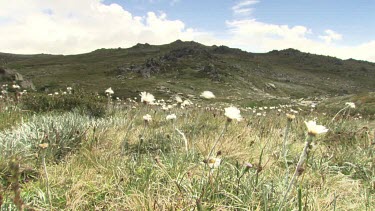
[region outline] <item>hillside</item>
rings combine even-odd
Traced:
[[[207,46],[194,42],[183,42],[178,40],[169,44],[161,45],[138,44],[130,48],[124,49],[99,49],[89,53],[76,55],[49,55],[45,54],[31,55],[0,54],[0,59],[2,66],[16,70],[23,75],[33,81],[38,90],[44,90],[50,92],[70,86],[100,93],[108,87],[114,87],[116,96],[124,97],[137,96],[139,92],[143,90],[153,92],[157,96],[170,96],[176,93],[181,93],[195,95],[204,90],[213,90],[217,95],[219,100],[229,102],[235,100],[244,104],[251,100],[276,99],[283,99],[319,96],[332,96],[374,91],[375,63],[352,60],[341,60],[336,58],[305,53],[292,49],[262,53],[251,53],[223,46]]]
[[[291,49],[260,54],[250,53],[222,46],[205,46],[198,43],[177,41],[168,45],[156,46],[140,44],[128,49],[102,49],[79,55],[25,55],[1,54],[0,81],[9,85],[1,86],[0,109],[0,210],[267,210],[375,210],[375,120],[374,63],[339,59],[304,53]],[[10,85],[14,79],[18,82],[32,80],[38,91],[20,92],[17,86]],[[114,97],[138,97],[137,99],[121,101],[104,95],[104,90],[111,86],[115,92]],[[213,91],[218,98],[194,98],[204,90]],[[97,92],[103,95],[98,96],[89,92]]]

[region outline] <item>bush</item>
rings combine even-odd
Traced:
[[[0,133],[0,150],[3,155],[7,157],[14,155],[31,156],[39,150],[38,145],[42,143],[49,143],[48,151],[48,155],[56,161],[61,159],[70,152],[79,148],[89,127],[91,122],[89,117],[74,113],[69,112],[62,115],[35,115],[28,122],[13,130],[7,130]]]
[[[46,151],[46,159],[58,162],[66,157],[65,156],[78,150],[83,146],[89,146],[98,134],[103,134],[109,127],[120,127],[127,123],[128,120],[122,116],[116,117],[100,118],[94,119],[76,112],[66,112],[62,114],[36,114],[30,117],[27,121],[16,127],[0,131],[0,154],[6,159],[13,156],[25,158],[31,158],[40,152],[39,144],[46,143],[49,145]]]
[[[62,111],[68,111],[77,110],[85,114],[96,117],[101,117],[105,114],[107,102],[105,98],[96,96],[96,95],[84,93],[85,92],[79,92],[74,94],[58,95],[54,95],[50,96],[45,94],[34,93],[26,95],[22,99],[22,108],[28,110],[36,112]]]

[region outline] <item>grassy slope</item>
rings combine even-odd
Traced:
[[[92,119],[82,114],[67,112],[38,114],[11,130],[1,131],[0,135],[7,132],[9,136],[7,141],[22,139],[26,145],[11,148],[17,156],[0,158],[1,193],[4,198],[4,206],[13,206],[9,162],[14,157],[21,165],[21,196],[28,208],[41,209],[49,209],[48,195],[46,189],[46,179],[40,158],[46,153],[49,178],[53,209],[78,210],[106,209],[111,210],[139,210],[196,209],[198,205],[215,210],[253,209],[269,210],[278,208],[286,187],[285,179],[293,173],[306,137],[306,131],[303,121],[318,117],[318,123],[328,126],[331,130],[318,138],[312,150],[303,175],[299,178],[297,187],[302,187],[302,204],[309,210],[373,210],[375,206],[374,202],[375,184],[373,180],[375,173],[374,148],[368,136],[373,127],[365,129],[361,127],[367,124],[366,120],[340,114],[335,121],[331,122],[332,116],[303,109],[292,123],[288,138],[288,168],[283,159],[278,156],[281,150],[287,120],[284,113],[273,111],[267,111],[267,115],[259,117],[250,111],[243,111],[244,121],[230,123],[214,152],[221,151],[222,165],[209,176],[209,170],[202,163],[214,143],[220,136],[226,120],[221,110],[207,111],[203,108],[174,109],[170,112],[178,115],[175,123],[166,121],[165,117],[168,113],[155,106],[151,107],[133,104],[138,108],[130,109],[132,105],[122,106],[113,111],[108,111],[104,118]],[[298,208],[297,189],[293,188],[287,201],[287,210]],[[185,132],[190,152],[186,153],[182,136],[173,128],[175,127]],[[245,162],[253,164],[253,168],[238,181],[238,175],[243,171]],[[153,121],[145,126],[142,116],[148,113],[152,115]],[[50,145],[45,152],[38,148],[38,143],[49,143]],[[39,137],[30,140],[26,137]]]
[[[137,96],[138,92],[142,90],[151,91],[158,96],[169,96],[170,94],[158,91],[158,87],[163,86],[169,88],[174,93],[194,94],[204,90],[214,91],[222,101],[242,101],[245,105],[249,99],[254,100],[269,99],[273,96],[298,98],[300,97],[343,94],[373,91],[375,87],[372,79],[375,75],[375,64],[371,63],[352,60],[340,60],[335,58],[303,53],[295,50],[289,49],[281,51],[274,51],[264,54],[253,54],[225,47],[207,46],[192,42],[183,42],[177,41],[170,44],[158,46],[144,45],[140,44],[128,49],[101,49],[85,54],[64,56],[60,55],[13,56],[13,59],[9,59],[7,66],[19,70],[19,72],[32,79],[38,88],[50,87],[50,91],[71,86],[97,92],[100,92],[111,86],[116,88],[116,95],[122,97]],[[174,50],[183,48],[195,49],[197,53],[180,59],[176,62],[169,62],[165,72],[158,74],[152,74],[151,78],[145,79],[138,75],[132,73],[125,75],[126,79],[118,79],[113,71],[118,66],[142,65],[148,58],[158,58]],[[207,64],[213,64],[220,70],[221,82],[215,83],[206,75],[198,72]],[[265,83],[275,83],[277,90],[267,89]],[[207,52],[214,58],[208,58],[198,53]]]

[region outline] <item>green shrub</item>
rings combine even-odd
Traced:
[[[50,144],[47,150],[49,155],[56,161],[61,159],[68,153],[80,147],[80,146],[91,121],[89,117],[74,113],[67,113],[62,115],[42,115],[44,116],[37,115],[33,116],[28,122],[15,129],[3,131],[0,135],[0,151],[3,155],[8,157],[14,155],[31,156],[39,150],[38,144],[46,143]]]
[[[102,97],[82,92],[79,92],[74,94],[58,95],[51,95],[34,93],[26,95],[22,99],[22,105],[23,109],[30,110],[36,112],[63,111],[68,111],[77,110],[85,114],[96,117],[101,117],[105,114],[107,103],[106,99]]]
[[[120,127],[125,124],[128,120],[122,116],[103,118],[98,118],[94,119],[76,112],[66,112],[62,114],[36,114],[30,117],[27,122],[24,123],[17,127],[0,131],[0,153],[4,158],[8,158],[12,156],[28,157],[32,157],[40,151],[39,144],[45,143],[49,144],[46,155],[48,160],[52,160],[56,162],[62,159],[67,155],[79,149],[83,144],[90,144],[95,135],[101,134],[110,127]]]

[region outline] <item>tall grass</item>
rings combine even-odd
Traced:
[[[278,210],[291,177],[298,162],[307,135],[304,120],[318,118],[320,123],[329,126],[330,130],[327,134],[320,136],[312,143],[308,158],[305,162],[303,176],[298,177],[285,198],[283,210],[303,209],[308,210],[373,210],[375,206],[374,198],[375,190],[375,172],[374,145],[369,135],[371,129],[366,120],[339,114],[331,124],[332,116],[301,111],[289,126],[284,111],[268,110],[266,116],[258,116],[252,112],[243,111],[244,122],[233,122],[222,132],[227,120],[221,110],[210,110],[194,107],[167,112],[156,106],[143,106],[134,104],[113,108],[103,116],[96,118],[81,112],[36,113],[20,125],[0,131],[0,159],[1,195],[3,199],[2,209],[13,206],[14,195],[10,187],[14,180],[10,179],[12,174],[8,166],[10,157],[17,158],[20,164],[19,188],[22,199],[26,207],[36,209],[51,209],[78,210],[268,210]],[[221,158],[221,164],[215,169],[207,168],[204,162],[216,143],[213,155]],[[37,146],[42,143],[48,143],[46,150],[46,170],[40,163],[41,150]],[[173,123],[164,118],[171,112],[178,114],[176,119]],[[146,128],[142,117],[149,113],[153,118]],[[48,172],[49,197],[47,191],[44,172]],[[286,142],[288,151],[284,153]]]

